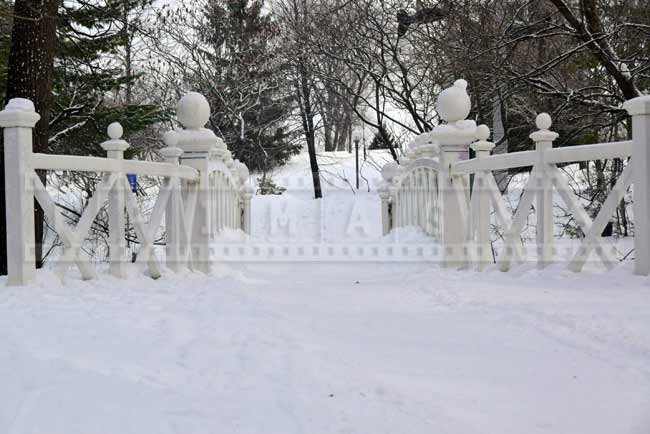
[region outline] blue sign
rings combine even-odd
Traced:
[[[127,174],[127,178],[130,185],[133,193],[137,193],[137,175],[135,174]]]

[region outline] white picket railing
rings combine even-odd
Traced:
[[[382,200],[384,234],[388,233],[392,228],[415,226],[422,228],[428,235],[434,238],[439,238],[439,202],[438,177],[441,172],[438,162],[430,158],[422,158],[414,161],[401,171],[395,163],[386,164],[381,172],[387,184],[380,191],[380,196]]]
[[[595,253],[609,270],[617,263],[614,246],[600,236],[629,187],[633,184],[635,229],[634,243],[635,255],[635,274],[650,275],[650,97],[640,97],[626,102],[624,107],[632,117],[633,137],[632,141],[552,148],[558,135],[550,130],[552,121],[548,114],[537,116],[537,131],[530,135],[536,150],[497,155],[489,155],[495,144],[488,142],[489,128],[464,120],[470,111],[469,98],[465,90],[466,85],[462,80],[443,92],[438,101],[438,111],[447,124],[421,135],[409,151],[407,161],[403,168],[390,164],[383,169],[385,184],[380,190],[383,207],[384,231],[407,225],[416,225],[431,234],[431,228],[418,217],[424,212],[439,214],[438,221],[446,264],[452,266],[475,266],[481,270],[494,262],[490,233],[493,214],[497,224],[505,229],[505,246],[498,254],[499,269],[509,271],[514,261],[523,258],[521,234],[532,207],[536,213],[537,262],[541,269],[556,259],[553,207],[556,199],[562,200],[585,236],[569,263],[569,269],[581,271],[590,255]],[[627,164],[596,217],[592,220],[574,193],[558,165],[614,158],[626,159]],[[513,217],[496,183],[495,172],[522,167],[533,167]],[[411,181],[420,167],[426,167],[431,172],[437,172],[437,198],[415,191],[418,184]],[[476,158],[469,160],[467,150],[471,146],[476,153]],[[470,193],[469,174],[474,175]],[[435,209],[425,211],[431,204],[435,204]],[[431,153],[439,156],[432,160]]]
[[[137,261],[146,265],[152,278],[161,276],[161,263],[154,251],[155,236],[163,228],[165,232],[165,264],[175,272],[185,267],[210,272],[210,242],[219,231],[225,228],[250,230],[250,202],[253,192],[248,183],[248,168],[233,158],[221,140],[203,126],[208,122],[210,114],[209,105],[203,96],[191,92],[179,101],[178,118],[184,128],[166,133],[164,139],[166,147],[160,151],[166,162],[124,160],[124,152],[130,145],[122,139],[123,129],[117,122],[108,127],[109,139],[101,145],[107,153],[107,158],[40,154],[32,153],[32,130],[40,118],[30,100],[13,99],[0,114],[0,127],[4,128],[4,143],[7,215],[8,285],[26,285],[35,278],[34,199],[41,205],[48,220],[64,243],[64,252],[57,267],[62,276],[73,262],[85,280],[95,278],[95,269],[82,251],[82,244],[101,209],[108,203],[109,247],[110,274],[123,279],[127,272],[125,230],[126,216],[129,216],[141,246]],[[75,227],[69,225],[45,186],[37,175],[36,170],[94,172],[104,174]],[[153,208],[147,219],[143,214],[126,176],[128,174],[163,178]]]

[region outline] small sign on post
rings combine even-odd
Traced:
[[[127,174],[127,178],[130,186],[133,193],[137,193],[137,175],[135,174]]]

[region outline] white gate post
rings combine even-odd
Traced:
[[[390,213],[390,191],[388,185],[382,185],[378,190],[378,194],[380,198],[381,202],[382,233],[382,235],[386,235],[390,232],[391,228]]]
[[[183,264],[181,260],[183,253],[181,249],[183,238],[181,222],[181,213],[185,212],[181,209],[180,199],[180,181],[176,178],[170,178],[170,184],[171,192],[170,197],[167,203],[165,215],[165,237],[166,263],[169,269],[175,272],[179,272]],[[160,150],[161,154],[167,163],[175,165],[179,165],[183,150],[177,147],[178,141],[178,137],[174,131],[169,131],[164,135],[163,140],[167,147]]]
[[[0,127],[4,128],[5,189],[6,207],[8,286],[24,286],[34,279],[35,273],[34,201],[31,178],[31,169],[29,160],[32,153],[32,130],[41,117],[35,111],[34,105],[29,99],[11,99],[0,115]]]
[[[378,191],[381,201],[382,223],[382,231],[384,236],[397,226],[393,214],[395,211],[394,203],[392,200],[393,195],[392,193],[394,181],[401,170],[400,166],[395,162],[388,162],[382,168],[381,173],[383,181]]]
[[[109,268],[111,275],[118,278],[126,278],[127,273],[126,268],[126,252],[125,229],[126,220],[125,215],[126,204],[125,203],[125,183],[117,181],[113,186],[109,194],[108,216],[109,220],[109,259],[110,263]],[[123,134],[123,128],[118,122],[110,124],[107,131],[110,139],[100,145],[107,153],[107,158],[119,160],[123,160],[124,156],[124,151],[129,148],[129,144],[121,138]],[[120,173],[120,177],[126,174]]]
[[[449,267],[458,267],[464,265],[467,260],[466,244],[467,238],[469,207],[469,177],[465,175],[454,175],[451,169],[455,162],[468,159],[469,155],[469,147],[476,137],[476,123],[471,120],[465,120],[471,111],[471,101],[466,90],[468,83],[464,80],[457,80],[453,86],[442,91],[438,97],[436,109],[441,119],[445,120],[447,124],[435,127],[432,132],[426,133],[426,139],[431,143],[437,143],[440,147],[440,158],[442,169],[439,175],[439,187],[441,194],[441,211],[442,241],[444,252],[444,266]]]
[[[236,209],[238,219],[235,223],[236,227],[242,230],[246,233],[250,235],[251,231],[251,200],[255,193],[255,189],[248,184],[250,174],[246,165],[238,160],[235,160],[233,164],[233,171],[238,177],[240,187],[237,193],[239,207]]]
[[[632,129],[633,149],[631,161],[633,171],[635,232],[634,242],[635,250],[635,275],[650,275],[650,96],[643,96],[627,101],[623,106],[632,117]]]
[[[536,117],[536,125],[538,130],[530,135],[531,140],[535,141],[535,147],[537,154],[538,179],[536,197],[536,239],[538,264],[538,268],[543,269],[553,261],[554,255],[554,230],[553,207],[553,186],[550,174],[545,161],[545,155],[548,150],[552,149],[553,143],[560,135],[555,132],[549,130],[552,125],[552,118],[546,113],[542,113]]]
[[[199,173],[199,181],[198,194],[190,245],[193,252],[192,256],[195,269],[207,273],[211,271],[210,243],[212,228],[212,219],[214,212],[213,193],[210,189],[210,160],[211,156],[227,150],[224,144],[211,130],[204,128],[210,118],[210,105],[204,96],[195,92],[190,92],[182,97],[177,106],[177,119],[185,128],[177,131],[178,137],[178,147],[184,151],[180,160],[182,164],[195,168]]]
[[[240,192],[242,200],[242,226],[243,232],[250,235],[252,230],[251,200],[254,195],[254,188],[249,185],[243,185]]]
[[[476,233],[476,238],[478,269],[482,271],[493,262],[490,234],[490,193],[487,186],[487,177],[492,176],[491,171],[484,171],[475,174],[472,195],[477,195],[475,215],[471,216],[474,227],[469,230]],[[476,153],[476,158],[481,159],[487,157],[496,145],[488,140],[490,133],[489,127],[482,125],[477,128],[477,135],[478,141],[473,143],[471,146]]]

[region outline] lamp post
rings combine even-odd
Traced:
[[[359,190],[359,148],[360,138],[358,134],[355,134],[354,137],[355,150],[356,170],[356,189]]]

